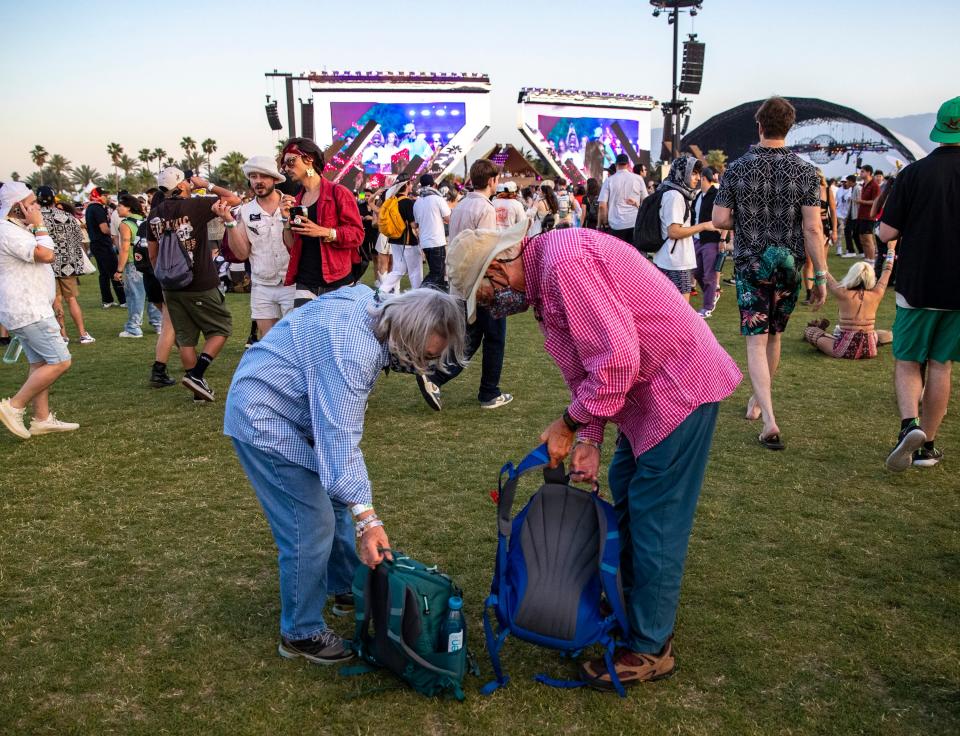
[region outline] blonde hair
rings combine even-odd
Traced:
[[[429,373],[435,364],[444,365],[465,365],[466,322],[462,300],[433,288],[418,288],[396,296],[382,297],[380,303],[371,307],[373,333],[381,343],[385,343],[396,357],[419,373]],[[439,358],[430,358],[427,354],[427,344],[434,334],[446,340],[446,347]]]
[[[838,283],[841,287],[852,290],[861,288],[870,291],[876,286],[877,277],[873,268],[868,262],[861,261],[854,264],[849,270],[845,277]]]

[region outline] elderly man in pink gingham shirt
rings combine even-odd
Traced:
[[[617,448],[609,469],[609,485],[617,512],[623,548],[621,569],[632,632],[625,648],[616,652],[615,667],[623,685],[669,677],[675,669],[672,638],[688,541],[707,462],[720,401],[731,395],[743,377],[732,358],[723,350],[702,318],[686,303],[671,282],[634,249],[617,238],[586,229],[558,229],[527,239],[525,222],[505,231],[466,230],[449,243],[448,268],[452,291],[466,299],[468,319],[472,319],[478,303],[496,318],[532,308],[545,336],[545,348],[557,364],[572,394],[568,408],[543,433],[554,466],[572,453],[570,472],[586,482],[595,479],[599,471],[600,449],[608,421],[618,426]],[[593,687],[612,689],[604,660],[586,662],[581,674]]]

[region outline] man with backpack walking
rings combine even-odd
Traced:
[[[207,237],[207,224],[216,216],[212,208],[221,199],[233,207],[242,201],[231,192],[195,175],[188,181],[177,167],[167,167],[158,176],[158,185],[165,198],[151,209],[148,242],[150,260],[156,277],[163,288],[163,297],[175,332],[181,360],[186,372],[180,382],[199,400],[214,401],[214,393],[204,378],[205,372],[222,348],[232,331],[232,316],[218,287],[219,279]],[[203,189],[217,196],[190,197],[191,189]],[[204,337],[203,350],[198,357],[196,349],[201,332]]]
[[[616,159],[616,172],[603,182],[598,199],[599,205],[599,228],[609,228],[609,233],[632,245],[634,229],[640,204],[648,196],[644,179],[631,171],[629,157],[625,154],[619,154]]]
[[[703,480],[719,406],[736,388],[742,377],[733,359],[722,349],[705,322],[688,307],[679,292],[637,250],[608,235],[587,229],[560,229],[527,239],[526,223],[498,233],[470,229],[451,239],[447,261],[452,293],[466,299],[468,321],[473,321],[481,308],[496,319],[533,308],[545,337],[545,348],[559,368],[571,392],[570,404],[542,435],[554,468],[572,452],[570,468],[573,478],[587,482],[597,479],[605,426],[612,421],[619,429],[616,449],[609,470],[609,483],[619,523],[622,580],[631,634],[612,662],[622,685],[670,677],[676,665],[671,642],[688,542]],[[581,676],[598,689],[616,689],[603,658],[586,663]]]
[[[483,344],[482,372],[478,398],[482,409],[495,409],[510,403],[514,399],[511,394],[502,392],[499,385],[505,349],[506,333],[506,320],[502,317],[495,317],[482,308],[477,314],[477,318],[468,325],[466,355],[469,360]],[[479,159],[470,167],[470,177],[473,188],[452,211],[449,227],[450,241],[461,231],[469,229],[497,230],[496,210],[490,200],[496,189],[499,177],[499,169],[491,160]],[[444,366],[431,374],[418,373],[417,378],[418,386],[425,401],[433,410],[440,411],[442,407],[440,387],[461,373],[463,365]]]

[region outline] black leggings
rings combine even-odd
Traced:
[[[113,279],[118,267],[118,259],[116,254],[111,251],[96,251],[90,250],[97,264],[99,285],[101,293],[102,304],[109,304],[114,301],[111,291],[111,284],[115,293],[119,304],[124,305],[126,301],[124,289],[121,283]]]

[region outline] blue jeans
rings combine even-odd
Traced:
[[[483,351],[481,381],[478,396],[479,401],[489,401],[501,395],[499,383],[502,371],[506,336],[506,318],[493,319],[485,308],[478,306],[476,321],[472,324],[467,324],[467,335],[466,356],[469,360],[483,344]],[[440,387],[462,372],[464,366],[445,366],[442,371],[436,371],[429,379]]]
[[[655,654],[661,650],[673,631],[689,539],[717,418],[719,403],[710,403],[699,406],[670,435],[635,459],[628,440],[622,436],[610,465],[608,481],[618,518],[621,543],[621,574],[631,632],[629,647],[635,652]]]
[[[123,284],[127,301],[128,319],[123,329],[132,334],[142,334],[142,325],[143,311],[146,300],[146,293],[142,274],[137,270],[132,262],[128,262],[125,266],[123,274]],[[162,311],[151,303],[146,305],[150,324],[159,332],[162,319]]]
[[[321,485],[317,474],[278,455],[233,438],[236,454],[257,496],[269,524],[278,549],[281,607],[280,631],[283,637],[293,640],[305,639],[327,629],[323,614],[328,595],[350,592],[354,572],[360,561],[356,553],[354,528],[349,510],[346,506],[332,499]]]

